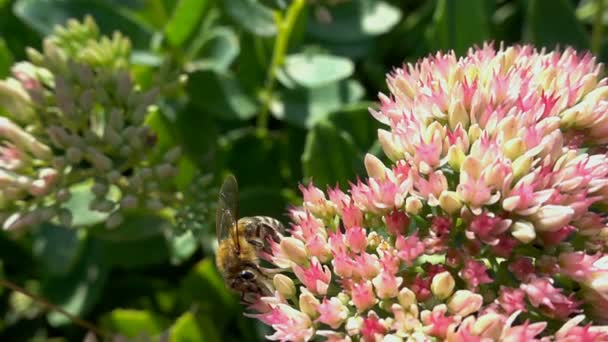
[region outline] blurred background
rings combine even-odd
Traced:
[[[147,84],[160,74],[180,80],[180,88],[162,99],[157,112],[148,120],[163,146],[181,145],[188,160],[180,167],[197,176],[196,200],[177,225],[143,215],[127,219],[114,231],[103,228],[103,218],[86,209],[86,191],[69,203],[78,220],[74,228],[43,224],[17,236],[0,231],[0,275],[100,328],[131,338],[166,335],[173,341],[259,341],[268,330],[243,315],[237,298],[226,290],[214,264],[214,200],[224,175],[234,173],[240,182],[241,215],[271,215],[286,222],[285,209],[299,202],[298,185],[313,179],[318,188],[344,184],[362,174],[364,153],[382,154],[376,142],[377,123],[367,114],[380,92],[386,91],[385,74],[393,68],[439,50],[453,49],[460,56],[471,46],[486,41],[533,44],[538,47],[571,46],[592,52],[604,61],[608,48],[603,30],[608,21],[608,7],[603,0],[305,0],[0,0],[0,78],[8,77],[12,63],[25,59],[25,47],[40,49],[42,39],[69,18],[83,19],[86,14],[92,16],[104,35],[120,30],[132,42],[131,70],[138,84]],[[88,333],[65,316],[7,288],[0,288],[0,341],[80,341]]]

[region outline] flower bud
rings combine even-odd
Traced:
[[[176,147],[167,151],[163,157],[163,160],[167,163],[176,163],[181,155],[181,149],[180,147]]]
[[[346,322],[345,327],[346,332],[351,336],[356,335],[358,335],[363,327],[364,320],[362,317],[358,316],[352,316],[354,317],[349,317]]]
[[[523,154],[526,148],[525,144],[520,136],[507,141],[502,147],[503,152],[506,157],[512,160],[516,159]]]
[[[474,293],[468,290],[457,290],[453,295],[448,302],[448,307],[451,312],[462,317],[465,317],[479,310],[483,303],[483,297],[479,294]]]
[[[422,208],[423,204],[421,200],[419,198],[415,197],[407,197],[405,201],[405,209],[407,213],[413,215],[417,215],[420,211]]]
[[[447,213],[451,215],[455,214],[455,213],[459,212],[463,204],[461,199],[457,192],[451,191],[443,191],[439,198],[439,204],[442,209]]]
[[[291,260],[297,264],[302,265],[307,264],[309,259],[307,251],[305,246],[303,242],[296,238],[290,237],[286,237],[281,240],[280,245],[281,251]]]
[[[125,195],[120,202],[120,204],[121,208],[129,210],[130,209],[135,209],[138,205],[138,198],[132,195]]]
[[[286,298],[292,298],[296,293],[296,289],[294,283],[292,279],[282,274],[276,274],[273,279],[273,284],[276,290],[282,295]]]
[[[455,281],[451,274],[447,270],[434,276],[432,280],[431,287],[432,292],[435,297],[441,300],[448,298],[452,293],[454,289],[455,285]]]
[[[365,167],[369,177],[379,179],[384,179],[386,172],[386,168],[382,162],[382,161],[372,154],[367,153],[364,160]]]
[[[319,314],[317,309],[320,304],[319,300],[309,291],[302,287],[301,289],[301,293],[299,297],[299,304],[300,310],[309,316],[309,317],[314,318],[318,316]]]
[[[546,205],[542,207],[531,217],[537,230],[545,232],[553,232],[557,231],[569,223],[574,215],[574,210],[568,206],[554,205]]]
[[[417,303],[417,301],[415,293],[407,287],[403,287],[399,292],[398,297],[399,304],[404,308],[408,308],[412,305],[418,304]]]
[[[82,159],[83,155],[82,151],[79,148],[72,146],[66,150],[66,157],[69,162],[73,164],[79,164]]]
[[[533,158],[527,155],[522,155],[513,161],[512,165],[513,175],[514,179],[518,179],[520,178],[524,175],[528,173],[532,165],[533,159]]]
[[[500,339],[501,334],[504,327],[504,323],[503,318],[499,315],[495,313],[487,313],[482,316],[477,318],[476,322],[473,324],[472,333],[478,336],[496,341]]]
[[[393,161],[399,160],[403,158],[403,152],[397,145],[394,141],[391,133],[388,131],[379,128],[378,133],[378,140],[383,150],[387,157]]]
[[[467,127],[469,123],[469,116],[461,100],[451,101],[448,111],[448,121],[450,129],[454,130],[457,125],[460,124],[464,127]]]
[[[511,234],[518,240],[523,243],[529,243],[533,241],[536,237],[535,229],[532,223],[525,221],[516,221],[511,227]]]
[[[461,147],[462,146],[454,145],[449,147],[447,155],[448,159],[448,163],[453,170],[460,170],[466,156],[464,152]]]

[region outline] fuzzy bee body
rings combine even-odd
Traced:
[[[283,225],[276,219],[264,216],[254,216],[238,219],[238,187],[234,176],[229,176],[221,187],[216,218],[216,230],[218,241],[218,249],[216,255],[216,262],[218,269],[222,274],[227,285],[234,290],[240,293],[242,301],[249,304],[253,303],[258,297],[271,295],[274,290],[271,277],[267,270],[260,266],[259,253],[264,252],[270,252],[269,240],[280,242],[284,229]]]

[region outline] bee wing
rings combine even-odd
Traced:
[[[218,205],[216,213],[216,236],[218,241],[222,241],[229,235],[230,231],[236,225],[238,218],[238,185],[234,175],[229,175],[225,180],[220,190],[219,194]]]

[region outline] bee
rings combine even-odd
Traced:
[[[216,232],[219,246],[216,255],[216,263],[219,270],[222,274],[227,285],[241,295],[241,301],[246,304],[252,304],[261,296],[273,295],[274,290],[271,277],[272,270],[261,266],[259,256],[261,252],[271,253],[269,241],[279,242],[284,231],[284,227],[281,222],[271,217],[261,216],[244,217],[239,219],[238,212],[238,185],[234,176],[230,175],[225,180],[219,192],[219,199],[216,214]]]

